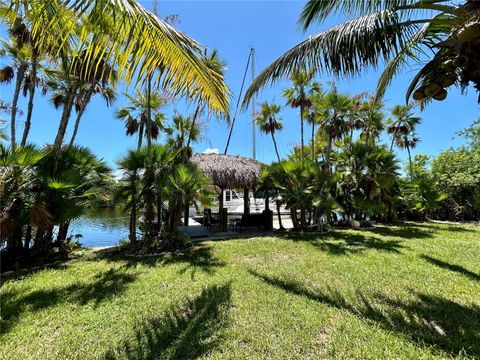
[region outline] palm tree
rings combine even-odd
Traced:
[[[387,128],[387,133],[391,135],[392,139],[390,147],[390,150],[393,150],[393,146],[397,138],[397,134],[407,134],[412,131],[414,131],[416,126],[420,123],[421,119],[420,117],[414,115],[412,111],[413,106],[397,105],[392,108],[391,113],[394,119],[388,119],[389,125]]]
[[[280,157],[277,145],[275,138],[275,132],[282,130],[283,126],[281,118],[277,116],[280,111],[280,106],[274,103],[263,102],[261,105],[261,110],[257,115],[255,119],[256,123],[259,127],[262,132],[268,135],[269,134],[271,135],[277,157],[278,161],[281,162]]]
[[[330,157],[334,141],[342,138],[347,133],[350,128],[349,123],[349,118],[352,102],[350,96],[344,94],[340,94],[334,84],[332,84],[332,90],[323,96],[321,103],[318,104],[318,119],[320,128],[328,137],[328,143],[325,158],[325,163],[328,169],[330,167]]]
[[[312,160],[316,160],[315,145],[315,126],[318,121],[318,110],[322,103],[324,93],[316,93],[311,96],[311,100],[312,106],[308,109],[306,114],[307,120],[311,125],[311,156]]]
[[[338,76],[349,76],[361,74],[367,66],[376,67],[383,63],[387,64],[378,82],[375,99],[380,99],[393,78],[412,62],[422,64],[424,51],[434,49],[433,59],[422,67],[407,91],[407,99],[416,87],[422,81],[414,98],[421,100],[433,98],[441,100],[446,97],[446,88],[456,83],[465,88],[470,80],[480,92],[480,79],[473,69],[478,69],[480,61],[473,49],[479,36],[478,27],[480,23],[480,2],[468,0],[458,3],[445,0],[419,1],[413,0],[367,1],[308,0],[298,21],[305,30],[313,23],[324,21],[328,16],[340,13],[353,19],[311,36],[282,55],[258,75],[246,93],[242,104],[247,104],[254,95],[266,85],[291,76],[300,69],[310,69],[314,71],[325,71]]]
[[[415,148],[418,142],[419,142],[419,138],[417,137],[414,129],[410,128],[407,132],[403,133],[397,133],[395,141],[397,146],[403,149],[407,149],[409,164],[409,169],[410,181],[413,182],[414,175],[413,171],[413,167],[411,153],[411,149]]]
[[[117,162],[118,168],[124,172],[115,195],[116,198],[125,202],[125,210],[128,210],[130,218],[129,223],[129,239],[131,243],[137,242],[137,220],[139,216],[140,197],[141,179],[140,175],[145,163],[145,153],[141,151],[129,150],[127,154],[121,157]]]
[[[143,139],[145,137],[149,146],[150,146],[153,139],[157,139],[160,130],[164,129],[164,122],[165,116],[160,111],[165,104],[165,100],[158,91],[154,91],[148,96],[137,90],[136,96],[132,96],[125,94],[130,104],[130,105],[122,108],[117,111],[116,117],[119,119],[124,120],[127,135],[131,136],[138,133],[137,151],[141,148]],[[152,112],[152,120],[149,121],[148,111]]]
[[[363,103],[360,109],[358,121],[359,121],[358,127],[360,131],[360,138],[367,143],[375,144],[376,139],[377,140],[384,129],[384,119],[385,115],[383,111],[382,112],[383,105],[381,102],[373,103],[374,99],[371,99],[367,102]]]
[[[95,84],[87,84],[79,89],[75,102],[75,107],[77,115],[71,139],[69,144],[71,147],[74,143],[78,130],[81,119],[86,109],[92,98],[96,94],[100,94],[105,101],[107,106],[111,106],[116,99],[116,95],[114,90],[112,87],[108,86],[106,82],[100,82]]]
[[[165,21],[159,19],[143,7],[135,0],[103,2],[99,0],[77,0],[66,2],[54,0],[12,0],[9,4],[0,2],[3,17],[17,16],[28,21],[32,36],[39,40],[38,47],[40,51],[44,50],[47,46],[51,46],[61,52],[69,47],[72,38],[81,30],[83,35],[76,39],[77,48],[85,50],[85,68],[95,68],[102,61],[97,54],[109,54],[112,62],[117,64],[120,77],[127,83],[134,81],[138,84],[151,76],[154,83],[168,89],[171,93],[192,95],[205,102],[212,112],[228,114],[228,99],[229,91],[222,78],[208,68],[201,60],[204,47],[186,35],[176,30]],[[55,43],[51,45],[48,34],[56,34]],[[162,69],[161,75],[157,70]]]
[[[16,76],[15,84],[11,106],[10,129],[10,140],[13,151],[16,146],[16,116],[18,112],[18,103],[20,92],[25,81],[28,76],[28,69],[30,65],[31,55],[31,50],[27,44],[17,42],[12,39],[9,41],[0,40],[2,47],[1,53],[9,57],[13,62],[12,66],[6,66],[0,70],[0,79],[3,83],[11,81]]]
[[[215,49],[207,56],[202,57],[202,61],[206,67],[223,79],[224,77],[225,62],[219,57],[217,48]],[[191,129],[193,132],[196,127],[196,122],[198,118],[202,112],[202,110],[205,106],[204,102],[199,102],[194,113],[192,117],[192,124]],[[191,141],[194,134],[190,133],[186,145],[186,149],[188,149]]]
[[[416,126],[420,123],[421,119],[420,117],[414,115],[411,110],[413,106],[395,105],[391,112],[395,120],[389,119],[390,124],[387,128],[387,132],[392,135],[392,140],[390,148],[390,151],[392,151],[394,143],[399,147],[407,150],[408,154],[410,179],[412,183],[413,179],[413,169],[411,155],[411,149],[415,148],[419,140],[415,132]]]
[[[189,141],[197,142],[200,138],[201,132],[200,124],[193,119],[189,116],[183,116],[177,113],[173,118],[171,126],[165,129],[165,130],[168,135],[167,144],[173,149],[177,149],[181,151],[183,155],[187,154],[187,156],[183,156],[184,160],[188,159],[191,155],[191,149],[189,145]]]
[[[306,111],[312,104],[311,98],[315,93],[319,93],[321,89],[320,84],[314,81],[314,72],[310,71],[308,72],[303,70],[301,71],[292,72],[290,79],[292,83],[292,87],[284,90],[283,94],[287,101],[287,104],[293,108],[300,108],[301,132],[301,149],[302,163],[305,159],[304,148],[304,118]]]

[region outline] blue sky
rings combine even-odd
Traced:
[[[238,95],[250,46],[256,49],[255,67],[257,73],[291,47],[312,34],[341,22],[344,18],[331,18],[321,25],[314,26],[305,34],[297,27],[297,19],[303,5],[301,1],[160,1],[158,7],[160,17],[178,13],[181,22],[176,27],[210,48],[216,48],[227,64],[226,80],[232,92],[232,112]],[[465,96],[458,90],[451,91],[446,101],[432,103],[421,113],[422,123],[417,130],[421,141],[413,153],[435,154],[442,150],[463,143],[463,139],[456,137],[455,132],[464,128],[480,115],[476,92],[471,87]],[[82,120],[78,136],[78,142],[93,149],[95,153],[113,165],[118,157],[135,144],[136,139],[125,136],[122,122],[114,118],[114,111],[126,103],[121,93],[127,89],[121,85],[118,100],[110,109],[98,98],[93,101]],[[36,144],[52,143],[56,133],[61,112],[49,104],[46,98],[38,97],[34,111],[30,140]],[[249,111],[239,114],[233,134],[229,154],[252,156],[251,133],[251,117]],[[284,121],[284,130],[277,135],[281,155],[287,155],[294,144],[300,142],[298,111],[283,107],[281,115]],[[203,140],[193,148],[200,152],[208,148],[217,148],[223,152],[228,134],[228,125],[211,118],[206,125]],[[365,91],[374,91],[380,71],[371,70],[355,79],[335,79],[341,92],[353,94]],[[414,65],[395,80],[385,96],[387,110],[397,103],[404,104],[404,92],[419,66]],[[257,133],[257,159],[267,163],[275,159],[271,138]],[[282,90],[288,86],[288,82],[280,82],[275,86],[264,89],[257,102],[274,100],[283,106]],[[175,106],[171,106],[165,110],[170,116],[174,110],[187,114],[192,113],[194,108],[182,102]],[[11,101],[13,84],[0,87],[0,99]],[[327,81],[334,79],[326,74],[319,74],[318,79],[327,87]],[[22,129],[24,116],[20,116],[18,121],[19,133]],[[143,6],[153,8],[153,1],[142,1]],[[26,108],[26,99],[21,99],[20,107]],[[398,151],[399,158],[405,160],[406,154]],[[5,65],[9,59],[1,58],[1,66]],[[68,128],[67,139],[71,136],[72,129]],[[0,35],[6,37],[3,28]],[[251,82],[248,76],[247,86]]]

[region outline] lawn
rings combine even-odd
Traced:
[[[202,358],[225,359],[301,359],[338,358],[407,359],[463,357],[480,358],[480,227],[427,224],[413,224],[408,226],[378,228],[367,231],[336,231],[320,236],[295,235],[202,243],[186,254],[163,258],[129,259],[88,253],[80,259],[58,268],[43,270],[4,280],[1,289],[1,307],[0,358],[5,359],[181,359]]]

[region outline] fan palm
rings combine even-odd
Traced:
[[[289,50],[278,58],[259,74],[246,93],[243,101],[245,105],[263,86],[291,76],[301,68],[313,71],[325,71],[340,76],[358,75],[370,66],[377,67],[384,62],[387,64],[377,84],[376,99],[380,99],[393,78],[400,73],[402,69],[412,61],[420,65],[422,56],[429,56],[425,50],[434,49],[433,59],[422,68],[407,91],[407,99],[422,78],[423,82],[415,98],[420,100],[433,97],[439,100],[446,98],[446,88],[458,82],[465,87],[471,80],[480,92],[480,76],[473,69],[478,69],[480,60],[475,54],[480,36],[480,2],[468,0],[456,4],[446,0],[429,0],[425,1],[411,0],[366,1],[308,0],[298,21],[305,30],[314,22],[321,22],[331,15],[341,13],[353,19],[312,36]],[[437,84],[427,91],[430,84]]]
[[[257,115],[255,119],[256,124],[257,124],[262,132],[268,135],[269,134],[271,135],[277,157],[278,161],[281,162],[280,157],[275,137],[275,132],[282,130],[283,126],[281,119],[278,115],[280,111],[280,106],[273,103],[263,102],[261,105],[261,110]]]
[[[394,119],[389,120],[390,124],[387,128],[387,132],[392,135],[392,140],[390,150],[392,150],[394,143],[399,147],[408,151],[410,180],[413,181],[413,170],[410,150],[415,147],[419,140],[415,132],[416,126],[420,123],[421,119],[420,117],[414,115],[411,110],[413,106],[395,105],[391,112]]]
[[[302,161],[305,160],[304,145],[304,118],[307,110],[312,104],[311,97],[315,94],[320,92],[321,88],[320,84],[314,80],[314,72],[310,71],[301,70],[291,73],[290,80],[292,83],[292,87],[284,90],[283,94],[287,101],[287,104],[293,108],[299,108],[300,112],[301,138],[301,151]]]
[[[228,114],[228,88],[220,76],[209,69],[201,60],[203,56],[203,46],[155,16],[134,0],[77,0],[65,2],[58,0],[12,0],[10,4],[0,1],[0,9],[5,17],[15,15],[28,19],[32,35],[39,40],[39,49],[47,47],[47,34],[55,34],[56,42],[54,47],[61,50],[71,45],[71,35],[77,33],[76,49],[85,49],[85,68],[95,68],[100,62],[99,54],[109,54],[113,64],[117,64],[119,76],[129,83],[135,78],[138,84],[153,75],[156,84],[162,84],[162,88],[167,88],[174,94],[186,94],[204,101],[213,112]],[[82,27],[76,26],[81,22]],[[163,69],[161,73],[156,70]]]
[[[332,89],[322,97],[322,101],[317,105],[318,109],[318,121],[320,128],[328,137],[328,143],[325,158],[325,163],[329,168],[330,161],[330,157],[334,141],[342,138],[347,133],[350,128],[349,123],[349,117],[352,104],[350,96],[339,93],[335,85],[332,85]]]
[[[116,117],[119,119],[124,120],[127,135],[131,136],[138,133],[137,151],[141,148],[143,139],[145,137],[148,145],[151,145],[152,140],[157,138],[161,129],[164,127],[164,115],[160,111],[165,104],[165,100],[159,92],[155,91],[152,92],[149,97],[138,90],[135,96],[126,95],[130,105],[122,108],[117,111]],[[152,118],[149,122],[148,112],[152,112]]]
[[[100,94],[107,105],[107,106],[111,106],[116,99],[116,95],[114,89],[105,82],[94,83],[86,84],[86,86],[81,86],[77,95],[75,102],[75,106],[77,114],[75,123],[74,128],[70,142],[70,146],[73,145],[76,137],[81,119],[88,105],[95,94]]]

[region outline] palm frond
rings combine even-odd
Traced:
[[[291,49],[281,56],[259,74],[246,93],[242,104],[244,108],[253,96],[261,90],[266,84],[272,84],[285,77],[289,77],[298,70],[304,69],[316,71],[324,70],[335,75],[353,75],[364,71],[367,66],[375,67],[383,61],[388,61],[391,57],[395,56],[412,35],[418,30],[418,23],[414,21],[400,22],[396,12],[386,10],[364,16],[334,27],[309,38]]]
[[[307,29],[314,21],[319,23],[325,20],[330,15],[336,15],[340,14],[345,16],[362,16],[374,12],[400,7],[404,7],[413,3],[417,3],[419,0],[364,0],[360,1],[356,0],[344,0],[340,1],[336,0],[308,0],[301,13],[298,23],[303,29]]]
[[[194,96],[206,102],[211,110],[217,113],[228,113],[228,100],[229,91],[222,76],[210,69],[201,61],[203,46],[155,16],[134,0],[72,0],[68,1],[52,0],[12,0],[12,8],[20,6],[28,10],[26,16],[31,24],[32,35],[41,40],[46,33],[57,34],[58,38],[56,48],[60,50],[66,47],[78,22],[83,20],[76,49],[85,49],[85,60],[90,67],[98,67],[98,60],[105,55],[113,60],[117,67],[119,75],[129,84],[138,75],[137,83],[141,83],[153,75],[156,82],[176,94],[195,94]],[[111,18],[111,27],[106,25]]]

